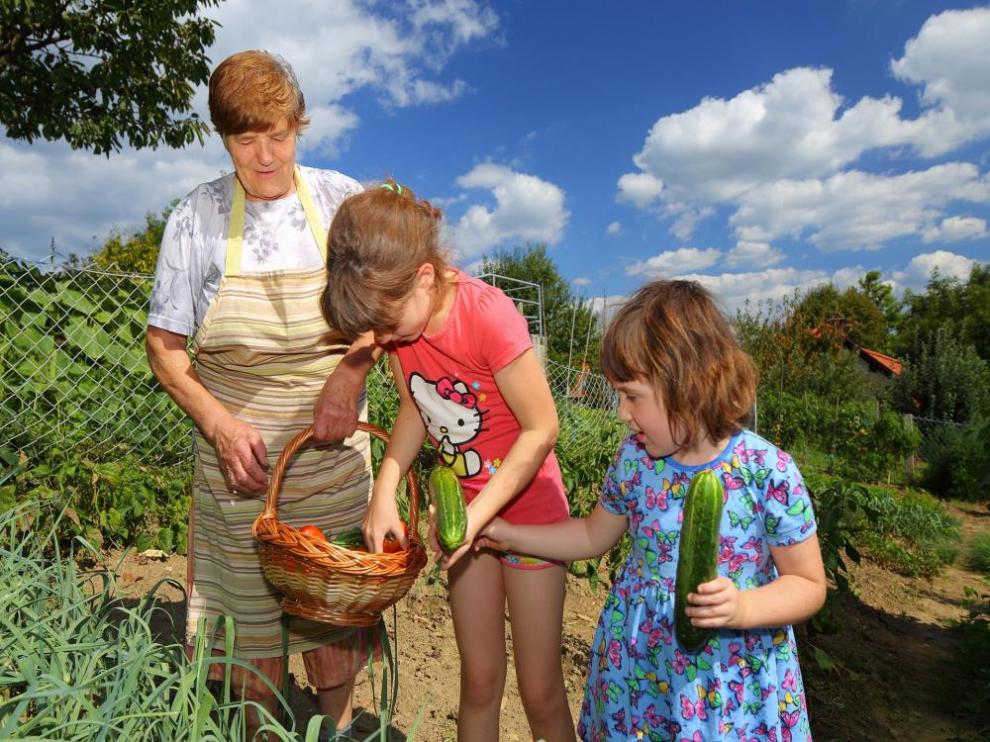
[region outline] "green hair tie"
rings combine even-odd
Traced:
[[[402,195],[402,188],[401,184],[395,183],[384,183],[380,187],[390,190],[398,195]]]

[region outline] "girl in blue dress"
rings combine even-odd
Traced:
[[[643,286],[623,307],[606,332],[602,347],[602,369],[619,396],[619,418],[631,428],[607,473],[598,505],[588,517],[545,526],[523,526],[495,520],[475,547],[490,545],[560,561],[604,555],[627,530],[633,545],[603,606],[591,649],[591,662],[578,730],[582,740],[672,740],[676,742],[723,740],[791,742],[812,739],[792,624],[809,619],[825,602],[826,582],[810,498],[792,458],[743,426],[754,403],[757,374],[754,364],[736,343],[731,327],[703,287],[689,281],[660,281]],[[721,519],[718,576],[689,595],[687,613],[695,626],[712,629],[709,640],[693,653],[680,646],[674,632],[674,590],[684,498],[693,477],[702,470],[713,470],[723,481],[725,502]]]

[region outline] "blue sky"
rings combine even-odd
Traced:
[[[315,121],[303,138],[302,163],[334,167],[365,182],[391,175],[446,208],[449,241],[462,265],[470,268],[482,254],[531,241],[543,241],[576,293],[596,299],[621,297],[652,276],[691,276],[705,282],[731,309],[746,300],[771,299],[827,281],[846,287],[874,268],[899,291],[923,288],[932,268],[963,278],[974,261],[990,261],[990,6],[868,0],[789,3],[497,2],[422,0],[407,4],[283,0],[276,15],[262,0],[233,0],[213,11],[221,24],[211,56],[215,62],[242,48],[263,48],[282,54],[297,70]],[[199,183],[230,168],[218,139],[181,151],[125,151],[107,160],[51,143],[24,144],[0,137],[0,164],[9,175],[0,186],[1,249],[31,259],[47,254],[53,237],[59,252],[83,254],[99,245],[114,228],[127,232]],[[196,107],[205,114],[205,93],[199,92]]]

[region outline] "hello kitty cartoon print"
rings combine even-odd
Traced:
[[[478,406],[478,399],[463,381],[445,376],[434,382],[427,379],[414,371],[409,377],[409,388],[428,432],[439,444],[439,455],[444,464],[451,467],[459,477],[472,477],[479,473],[482,467],[481,457],[477,451],[462,446],[477,437],[481,430],[484,413]]]

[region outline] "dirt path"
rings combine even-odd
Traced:
[[[802,662],[807,678],[811,721],[816,740],[855,742],[862,740],[907,740],[922,742],[965,742],[986,739],[980,731],[990,729],[990,720],[967,717],[962,703],[952,697],[955,641],[951,623],[966,615],[962,605],[965,586],[990,593],[990,584],[983,578],[954,565],[932,580],[904,578],[867,562],[853,569],[859,594],[844,601],[841,629],[835,634],[817,637],[814,641],[837,665],[831,673],[820,670],[814,661],[814,646],[802,645]],[[399,701],[388,740],[416,739],[430,742],[454,739],[458,693],[458,660],[443,579],[429,581],[422,575],[397,609],[397,625],[387,618],[392,631],[397,626],[399,654]],[[591,591],[586,581],[569,577],[562,656],[569,697],[575,718],[581,701],[589,647],[606,588]],[[175,555],[157,561],[129,553],[118,566],[121,593],[132,596],[142,595],[165,576],[181,581],[185,573],[185,558]],[[531,739],[516,686],[511,653],[502,716],[502,739],[513,742]],[[962,519],[963,540],[990,531],[990,512],[983,507],[951,506],[954,515]],[[315,696],[301,681],[305,677],[299,656],[289,664],[295,679],[291,705],[304,720],[315,711]],[[179,591],[167,586],[159,591],[162,606],[176,627],[183,626],[184,605]],[[373,710],[372,689],[365,673],[360,676],[357,691],[357,707]],[[370,713],[358,724],[358,739],[377,728],[377,719]],[[166,621],[161,620],[163,634],[175,641]]]

